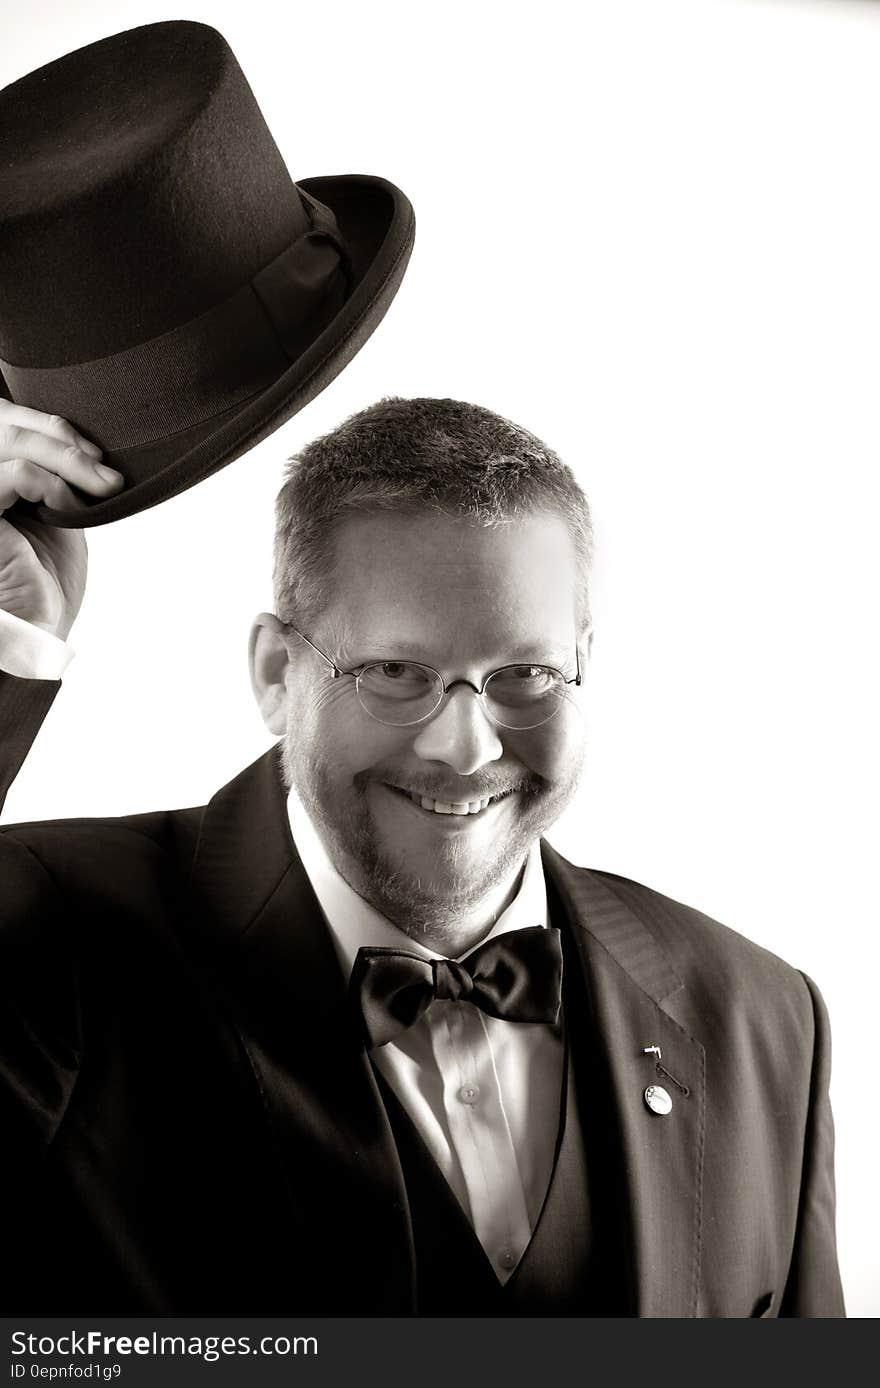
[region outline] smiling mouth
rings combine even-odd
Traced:
[[[504,799],[513,792],[506,791],[499,794],[468,801],[444,801],[393,785],[388,785],[389,789],[401,795],[426,812],[441,815],[451,815],[463,817],[479,815],[491,805]]]

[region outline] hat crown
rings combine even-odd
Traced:
[[[248,84],[227,42],[212,27],[185,20],[147,25],[94,43],[43,67],[0,91],[0,358],[22,366],[54,366],[101,357],[154,337],[200,314],[247,282],[308,228],[308,217]]]

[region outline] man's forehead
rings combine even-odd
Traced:
[[[467,518],[430,513],[384,513],[347,519],[336,534],[332,607],[345,626],[379,639],[387,633],[401,641],[423,642],[427,634],[446,640],[456,629],[485,641],[492,632],[507,649],[527,647],[542,637],[569,637],[577,603],[578,569],[573,542],[565,522],[553,513],[537,512],[491,527],[476,524]]]

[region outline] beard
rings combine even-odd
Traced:
[[[532,846],[556,820],[574,795],[581,768],[579,762],[562,781],[550,782],[534,773],[507,772],[487,767],[472,798],[504,794],[515,798],[515,814],[507,817],[490,851],[476,859],[463,839],[456,835],[439,839],[435,856],[436,872],[416,872],[394,857],[380,835],[367,797],[368,787],[378,781],[396,782],[390,767],[387,778],[379,766],[355,774],[341,795],[324,763],[303,753],[289,727],[282,746],[282,763],[287,786],[293,785],[324,842],[335,869],[362,898],[411,938],[442,944],[459,936],[463,922],[478,916],[488,903],[497,902],[500,887],[513,887]],[[412,786],[411,775],[406,783],[426,795],[432,795],[431,784]]]

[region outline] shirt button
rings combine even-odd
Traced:
[[[499,1252],[498,1259],[499,1265],[506,1270],[510,1270],[516,1266],[517,1260],[515,1253],[509,1247],[505,1247]]]
[[[461,1102],[468,1105],[474,1105],[479,1098],[480,1092],[479,1086],[475,1084],[465,1084],[458,1090],[458,1097]]]

